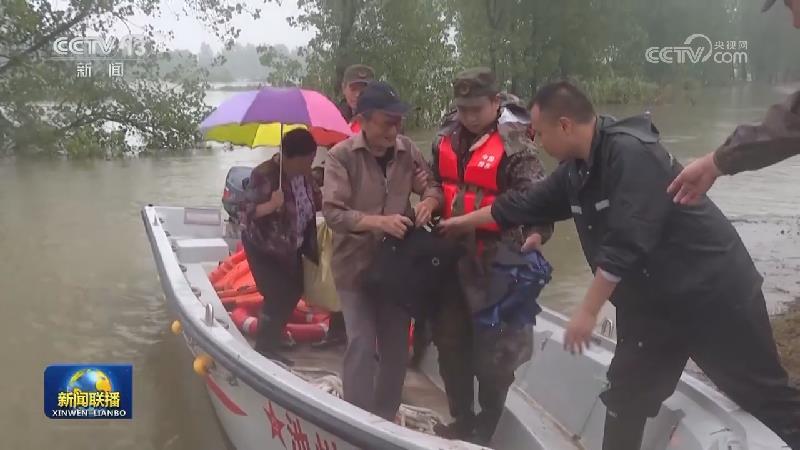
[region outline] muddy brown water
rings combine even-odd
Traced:
[[[139,217],[140,206],[149,203],[173,205],[218,205],[226,172],[231,165],[257,163],[265,157],[265,150],[237,149],[231,152],[198,150],[193,155],[116,161],[0,161],[0,282],[3,307],[0,322],[5,345],[0,346],[0,379],[5,407],[0,409],[4,449],[158,449],[179,450],[224,448],[225,442],[200,381],[191,371],[191,362],[178,339],[169,333],[170,315],[162,302],[151,255]],[[720,180],[710,195],[735,222],[765,279],[765,292],[773,312],[799,293],[800,262],[800,157],[763,171]],[[758,119],[766,105],[786,95],[786,89],[751,86],[705,91],[697,96],[695,105],[610,107],[600,109],[618,116],[650,110],[670,150],[684,162],[716,147],[737,123]],[[134,420],[121,422],[54,421],[45,418],[42,409],[42,371],[48,363],[69,362],[130,362],[134,364]],[[572,223],[561,223],[545,252],[556,269],[554,281],[546,288],[542,302],[565,313],[581,299],[589,276]],[[423,149],[429,148],[430,131],[413,135]],[[210,92],[209,103],[216,104],[232,92]]]

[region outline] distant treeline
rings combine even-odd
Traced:
[[[484,65],[495,70],[505,89],[525,98],[530,97],[538,86],[551,79],[570,78],[581,82],[597,102],[612,103],[671,101],[685,92],[706,85],[722,85],[743,81],[781,82],[800,79],[800,33],[792,29],[790,16],[780,3],[767,14],[759,13],[760,2],[749,0],[560,0],[299,0],[301,12],[291,23],[318,31],[303,51],[308,67],[302,83],[335,94],[345,66],[355,62],[371,64],[418,107],[416,123],[422,125],[434,123],[449,101],[452,74],[467,66]],[[726,50],[731,44],[748,55],[732,63],[716,63],[713,58],[701,63],[649,63],[645,57],[649,47],[682,46],[690,35],[705,34],[713,47],[702,52]],[[693,39],[691,47],[708,46],[703,38]],[[718,60],[734,59],[726,54]]]
[[[125,63],[124,75],[114,78],[99,65],[91,76],[82,76],[76,62],[50,59],[55,38],[110,34],[112,27],[133,19],[159,15],[160,0],[71,0],[66,8],[53,0],[4,2],[0,32],[0,155],[66,155],[72,157],[117,156],[137,152],[177,151],[195,146],[202,139],[196,126],[211,111],[204,98],[211,82],[251,81],[256,85],[297,85],[320,90],[337,99],[343,70],[352,63],[369,64],[415,106],[410,127],[434,127],[451,103],[451,82],[457,70],[482,64],[494,69],[503,88],[527,99],[546,81],[568,77],[579,82],[597,103],[673,102],[703,86],[750,82],[776,83],[800,80],[800,33],[791,28],[789,15],[780,1],[767,15],[759,12],[760,1],[737,0],[298,0],[299,15],[289,18],[290,25],[316,32],[306,47],[291,50],[282,45],[237,45],[236,16],[249,15],[258,20],[261,13],[251,0],[184,0],[185,10],[204,23],[224,44],[224,50],[214,53],[208,44],[200,46],[198,55],[186,51],[156,52],[158,38],[148,24],[144,28],[150,51],[139,61]],[[713,53],[706,62],[679,62],[679,53],[702,59]],[[661,52],[664,47],[684,47],[688,50]]]

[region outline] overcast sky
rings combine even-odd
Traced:
[[[290,48],[306,45],[314,32],[290,27],[286,20],[287,17],[296,16],[299,11],[296,0],[280,0],[280,7],[274,0],[263,5],[263,0],[242,0],[252,6],[261,8],[261,18],[255,21],[249,16],[244,15],[233,20],[234,25],[241,29],[241,34],[237,42],[241,44],[283,44]],[[206,42],[215,50],[222,49],[223,43],[199,21],[191,17],[184,17],[181,12],[184,0],[162,0],[162,12],[160,18],[137,18],[131,22],[136,25],[152,24],[158,30],[165,32],[172,30],[175,35],[174,39],[166,44],[169,49],[185,49],[198,54],[202,42]]]

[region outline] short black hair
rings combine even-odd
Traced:
[[[317,145],[312,135],[307,129],[301,128],[296,128],[284,134],[281,144],[283,154],[288,158],[307,156],[316,152]]]
[[[581,123],[586,123],[591,121],[595,116],[595,110],[589,98],[578,88],[573,84],[567,81],[558,81],[541,87],[530,102],[531,109],[535,104],[539,106],[540,111],[553,117],[567,117]]]

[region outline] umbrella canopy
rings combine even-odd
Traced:
[[[200,129],[206,139],[253,147],[260,146],[279,146],[282,134],[296,128],[308,128],[319,146],[330,146],[350,136],[352,132],[336,106],[325,96],[315,91],[293,88],[280,88],[266,87],[259,90],[242,92],[223,102],[200,124]]]

